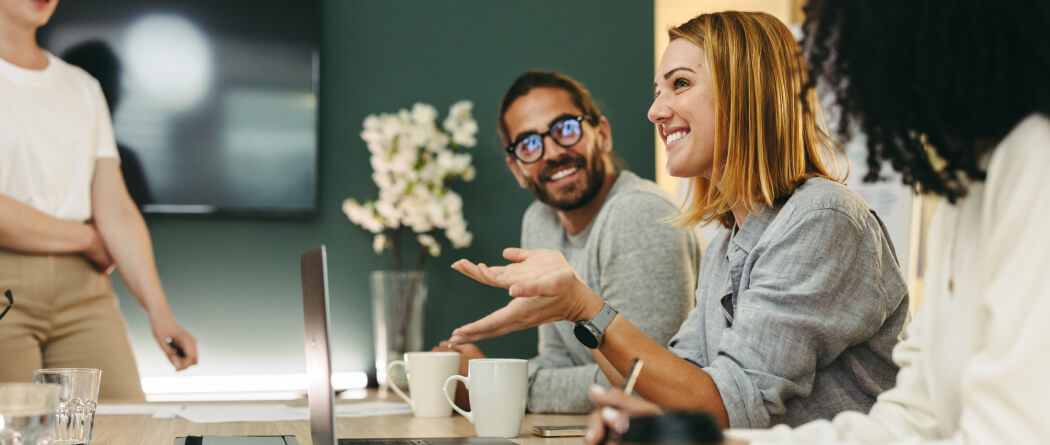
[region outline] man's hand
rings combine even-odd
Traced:
[[[456,329],[449,340],[453,344],[469,343],[561,320],[575,321],[593,318],[604,304],[603,300],[591,291],[566,261],[559,251],[540,249],[532,251],[515,248],[507,248],[502,255],[513,264],[491,267],[462,259],[453,264],[454,269],[482,283],[492,286],[506,288],[514,299],[504,307],[479,320]]]
[[[455,345],[446,340],[442,342],[431,350],[443,352],[450,351],[458,352],[461,354],[458,374],[464,376],[468,376],[469,370],[469,361],[475,359],[486,358],[483,352],[474,344],[470,343]],[[470,410],[469,394],[462,382],[458,382],[454,400],[461,409]]]

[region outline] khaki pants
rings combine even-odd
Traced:
[[[112,288],[109,277],[96,271],[88,260],[79,254],[63,255],[26,254],[0,248],[0,291],[11,289],[14,300],[13,307],[0,322],[0,382],[28,382],[32,380],[32,370],[40,368],[62,368],[73,367],[102,369],[100,400],[144,401],[144,396],[125,321],[119,309],[117,297]]]

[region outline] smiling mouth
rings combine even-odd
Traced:
[[[675,143],[687,136],[691,132],[688,130],[676,130],[666,136],[665,141],[665,145],[670,145]]]
[[[558,171],[553,174],[549,177],[549,181],[552,182],[557,181],[570,176],[575,173],[579,169],[576,167],[570,167]]]

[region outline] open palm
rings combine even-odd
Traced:
[[[508,289],[513,299],[504,307],[479,320],[456,329],[449,341],[456,344],[472,342],[538,326],[547,323],[564,320],[577,321],[596,304],[600,310],[601,300],[584,284],[559,251],[541,249],[532,251],[508,247],[504,252],[504,257],[513,263],[503,266],[490,267],[483,264],[475,264],[465,259],[457,261],[452,268],[486,285]]]

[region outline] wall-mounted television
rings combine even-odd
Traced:
[[[133,197],[145,213],[223,213],[293,215],[309,214],[316,209],[318,176],[317,119],[319,5],[317,0],[107,0],[103,1],[62,1],[52,19],[37,38],[52,53],[87,70],[102,83],[110,108],[126,181]]]

